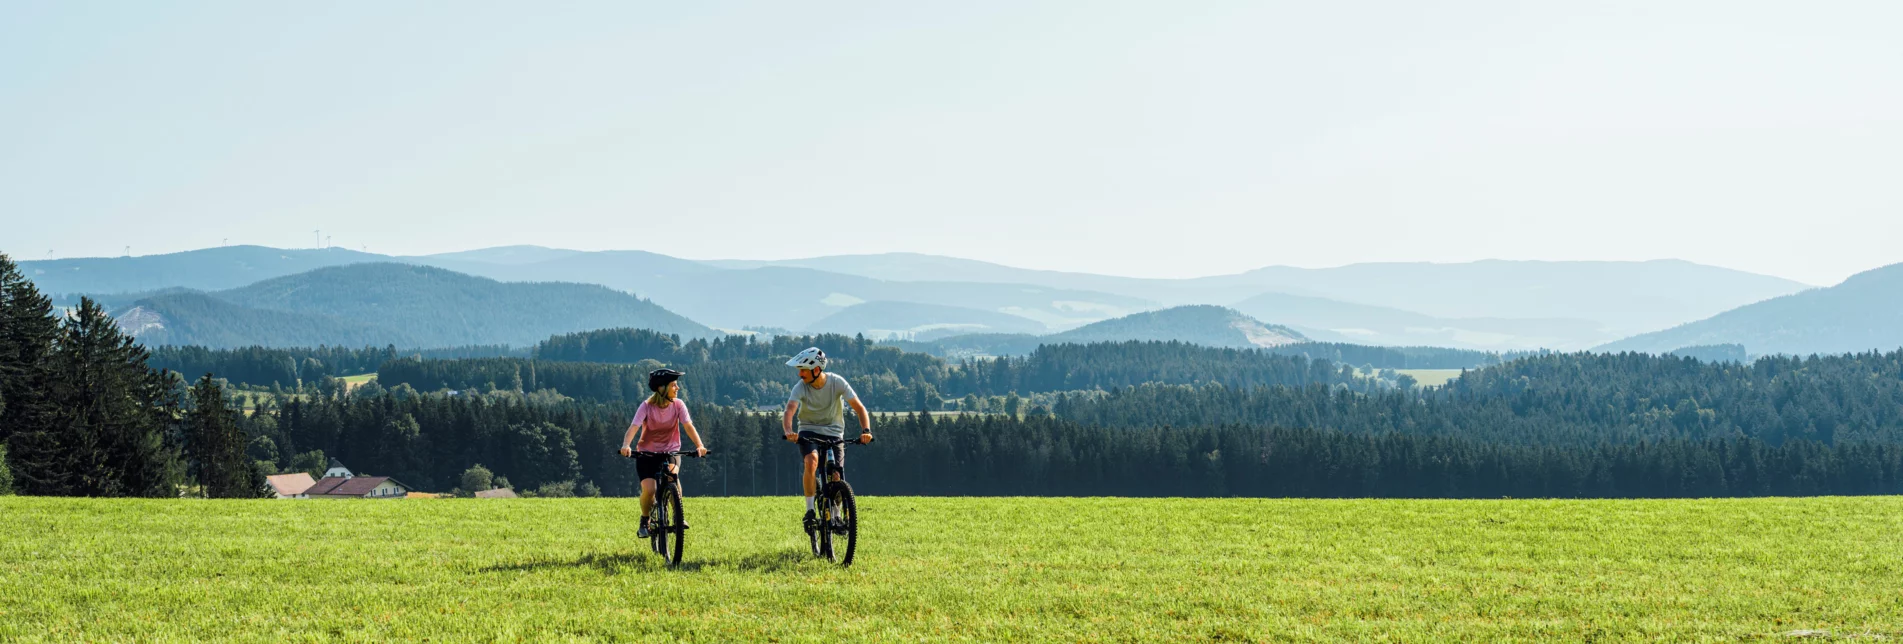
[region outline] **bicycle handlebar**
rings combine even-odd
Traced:
[[[632,458],[638,455],[645,455],[684,456],[696,458],[700,457],[697,451],[689,450],[682,450],[684,451],[662,452],[631,451],[629,455],[623,458]],[[713,450],[709,449],[707,453],[712,454]]]
[[[812,438],[801,436],[797,441],[808,442],[828,447],[840,445],[865,446],[871,443],[861,443],[855,439],[849,440],[842,438],[835,439],[831,438]],[[875,437],[874,442],[877,442]]]

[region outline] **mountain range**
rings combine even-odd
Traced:
[[[139,298],[114,313],[120,324],[147,345],[194,344],[215,347],[251,346],[386,345],[414,348],[494,344],[527,346],[555,334],[614,327],[639,327],[690,337],[713,337],[718,332],[642,299],[597,285],[558,283],[505,283],[432,267],[390,263],[369,263],[324,268],[217,292],[175,291]]]
[[[960,333],[1051,334],[1144,311],[1194,304],[1224,305],[1319,340],[1396,345],[1433,345],[1492,350],[1584,348],[1718,314],[1731,308],[1803,290],[1806,286],[1789,280],[1682,262],[1476,262],[1464,264],[1361,264],[1329,269],[1271,267],[1239,274],[1179,280],[1134,278],[1023,269],[963,259],[902,253],[776,261],[690,260],[641,251],[586,252],[521,245],[407,258],[336,249],[279,249],[241,245],[146,257],[71,259],[21,262],[22,269],[48,294],[123,293],[173,288],[218,292],[323,267],[385,262],[430,266],[505,282],[563,282],[600,285],[647,299],[675,314],[717,328],[765,327],[862,333],[875,337],[939,338]]]
[[[1710,345],[1741,345],[1750,355],[1783,354],[1801,355],[1850,353],[1872,350],[1891,351],[1903,346],[1903,263],[1860,273],[1835,286],[1809,290],[1748,305],[1705,319],[1603,345],[1594,350],[1663,353],[1687,347]]]

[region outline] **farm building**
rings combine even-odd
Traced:
[[[373,476],[358,476],[336,459],[331,459],[324,478],[317,481],[306,490],[300,498],[338,499],[349,498],[406,498],[410,490],[407,486],[389,477]]]
[[[348,478],[328,477],[318,481],[306,492],[307,498],[326,499],[361,498],[405,498],[409,491],[408,487],[388,477],[374,476],[356,476]]]
[[[277,498],[281,499],[300,498],[308,498],[306,492],[317,483],[309,473],[303,472],[266,476],[267,485]]]
[[[478,491],[473,494],[477,498],[518,498],[512,489],[506,488],[497,488],[495,489]]]

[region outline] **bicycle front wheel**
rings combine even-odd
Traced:
[[[659,544],[657,551],[669,565],[680,565],[684,550],[684,540],[686,525],[684,511],[678,485],[669,485],[664,506],[667,508],[666,519],[654,536]],[[657,507],[662,502],[657,501]]]
[[[826,533],[828,547],[826,555],[831,560],[843,566],[848,566],[852,563],[856,550],[856,539],[858,531],[855,494],[849,484],[844,481],[833,481],[828,486],[827,500],[829,520],[825,522],[822,531]]]

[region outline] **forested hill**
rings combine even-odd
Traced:
[[[882,411],[939,410],[965,396],[1001,396],[1122,387],[1151,382],[1190,384],[1223,383],[1233,387],[1337,385],[1354,390],[1377,390],[1390,385],[1357,375],[1354,368],[1330,361],[1272,354],[1263,350],[1202,347],[1174,342],[1136,342],[1045,346],[1025,357],[949,363],[931,355],[905,352],[856,338],[824,336],[756,342],[732,338],[676,345],[658,333],[628,333],[579,335],[597,340],[589,343],[557,338],[537,350],[542,359],[394,360],[379,367],[379,379],[386,387],[405,383],[418,390],[458,389],[553,389],[570,396],[601,401],[628,401],[646,396],[644,372],[664,364],[688,371],[682,386],[693,399],[727,405],[772,406],[782,403],[795,376],[783,363],[786,357],[809,345],[825,347],[833,361],[828,369],[848,377],[871,408]],[[570,362],[548,359],[582,356],[614,360],[619,363]],[[633,365],[625,361],[636,358],[652,361]]]
[[[213,347],[330,345],[429,347],[496,344],[529,345],[559,333],[636,325],[690,337],[710,337],[718,333],[639,297],[600,286],[562,283],[506,283],[435,268],[403,264],[371,263],[331,267],[263,281],[242,288],[195,296],[171,295],[144,299],[117,313],[123,325],[148,345],[189,344]]]
[[[938,337],[922,336],[916,339],[894,341],[895,345],[948,357],[1007,356],[1025,355],[1044,345],[1140,341],[1174,341],[1204,346],[1227,348],[1271,348],[1305,342],[1309,339],[1287,326],[1265,323],[1229,308],[1207,305],[1192,305],[1137,313],[1089,324],[1064,332],[1045,335],[987,332]]]
[[[147,346],[187,345],[217,348],[228,348],[259,344],[290,347],[323,345],[364,346],[382,343],[418,347],[419,336],[404,328],[385,326],[318,313],[296,312],[246,307],[209,294],[192,292],[159,295],[140,299],[131,306],[114,313],[119,326]]]
[[[1801,359],[1773,357],[1746,364],[1640,354],[1558,354],[1523,358],[1498,366],[1470,371],[1444,387],[1418,392],[1391,392],[1364,395],[1326,389],[1143,386],[1069,401],[1056,407],[1056,414],[1086,424],[1129,427],[1199,424],[1236,424],[1316,428],[1367,434],[1398,433],[1463,437],[1494,443],[1571,446],[1670,440],[1698,441],[1747,438],[1775,445],[1797,440],[1826,444],[1849,443],[1903,444],[1903,351]]]
[[[211,291],[233,288],[263,280],[295,274],[325,267],[368,262],[389,261],[389,257],[339,248],[297,249],[239,245],[148,256],[53,259],[20,262],[25,276],[34,282],[38,290],[50,296],[133,293],[175,288]]]
[[[1307,339],[1299,333],[1284,326],[1267,324],[1228,308],[1204,305],[1194,305],[1140,313],[1098,322],[1042,338],[1044,344],[1138,341],[1177,341],[1204,346],[1234,348],[1265,348],[1301,342]]]
[[[1598,347],[1599,351],[1640,351],[1661,353],[1696,345],[1741,344],[1752,355],[1779,354],[1803,355],[1843,353],[1872,350],[1889,351],[1903,346],[1903,263],[1856,274],[1835,287],[1814,289],[1744,306],[1707,319],[1656,332],[1640,335]]]

